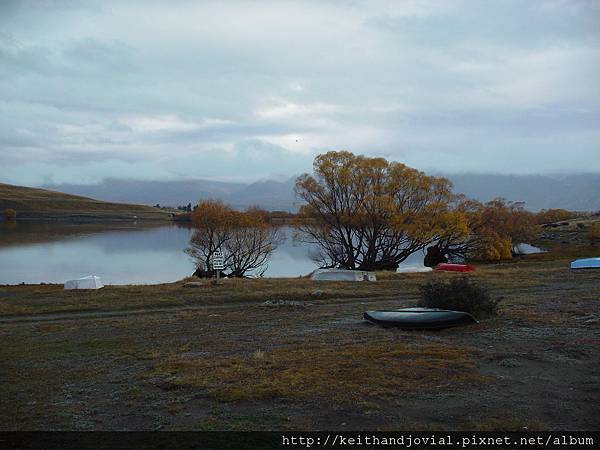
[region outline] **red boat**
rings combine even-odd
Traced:
[[[475,267],[473,265],[463,264],[441,263],[436,266],[435,270],[447,271],[460,272],[471,272],[475,271]]]

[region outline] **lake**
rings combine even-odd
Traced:
[[[184,252],[193,231],[188,225],[155,225],[143,223],[81,223],[33,222],[0,222],[0,284],[39,283],[62,283],[69,279],[78,278],[92,274],[100,276],[105,284],[152,284],[176,281],[194,273],[194,263]],[[318,266],[309,258],[310,245],[294,242],[293,229],[283,226],[286,239],[274,252],[264,277],[296,277],[308,274]],[[401,264],[402,268],[423,268],[424,253],[418,251]],[[527,244],[520,244],[519,249],[523,254],[536,253],[543,250]]]
[[[92,274],[100,276],[105,284],[151,284],[177,281],[192,274],[195,268],[193,262],[183,251],[187,246],[193,230],[187,226],[171,225],[153,225],[138,223],[71,223],[22,221],[16,223],[0,222],[0,284],[37,283],[58,283]],[[274,253],[264,277],[295,277],[308,274],[317,267],[309,257],[310,245],[293,242],[293,229],[285,227],[286,240]],[[407,259],[401,266],[422,267],[423,254],[418,252]]]

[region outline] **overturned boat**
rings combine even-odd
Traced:
[[[600,269],[600,257],[593,258],[589,258],[579,259],[571,262],[570,267],[572,269],[594,269],[592,268]]]
[[[358,270],[330,269],[316,269],[311,275],[311,280],[326,281],[376,281],[376,276],[374,272]]]
[[[98,276],[90,275],[89,276],[73,280],[69,280],[64,283],[64,289],[67,290],[85,290],[83,289],[95,290],[103,288],[104,286]]]
[[[407,266],[405,267],[398,267],[396,271],[396,273],[423,273],[430,272],[433,270],[431,267],[421,266]]]
[[[379,325],[387,327],[398,327],[404,329],[439,329],[476,323],[479,322],[470,314],[465,312],[430,308],[414,307],[395,310],[382,310],[366,311],[363,316],[366,321]]]
[[[435,268],[435,270],[442,271],[465,272],[471,272],[475,271],[475,267],[473,265],[467,264],[442,263],[439,263]]]

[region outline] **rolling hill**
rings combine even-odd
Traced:
[[[15,209],[18,219],[84,220],[170,220],[171,214],[148,206],[141,205],[106,202],[80,196],[42,189],[10,185],[0,183],[0,212],[9,209]]]

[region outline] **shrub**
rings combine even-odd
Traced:
[[[487,288],[478,284],[471,282],[468,277],[461,277],[452,279],[448,281],[434,280],[420,287],[422,297],[418,304],[419,306],[431,308],[437,308],[468,312],[478,318],[483,318],[497,315],[498,305],[500,299],[496,300],[492,300]]]
[[[492,232],[484,238],[483,237],[478,251],[473,254],[474,259],[479,259],[485,261],[489,261],[508,260],[512,258],[513,241],[509,238],[502,238],[496,233]]]
[[[600,240],[600,224],[593,224],[588,230],[586,236],[592,245],[596,245]]]
[[[16,220],[16,216],[17,214],[15,210],[9,208],[4,211],[4,216],[7,221],[12,221]]]
[[[575,212],[562,209],[545,209],[535,214],[535,222],[538,224],[545,224],[558,222],[576,218],[581,214]]]

